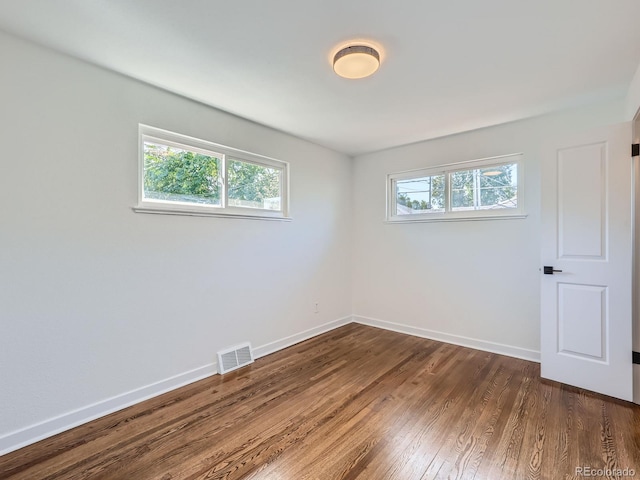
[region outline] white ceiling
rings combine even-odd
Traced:
[[[0,29],[51,47],[221,109],[352,155],[473,129],[625,94],[640,59],[640,1],[632,0],[258,0],[0,0]],[[331,56],[349,40],[366,40],[380,47],[382,62],[379,72],[366,80],[348,80],[336,76],[331,69]]]

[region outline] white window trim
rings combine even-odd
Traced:
[[[139,213],[174,215],[205,216],[262,220],[291,221],[289,215],[289,163],[261,155],[253,153],[146,125],[139,124],[138,179],[138,204],[132,208],[134,212]],[[220,170],[222,178],[221,195],[221,205],[200,205],[184,202],[170,202],[163,200],[144,198],[144,141],[150,141],[173,146],[179,148],[185,148],[206,155],[212,155],[221,159]],[[254,209],[249,207],[228,206],[226,179],[226,163],[228,159],[235,160],[262,166],[275,168],[281,171],[281,210]]]
[[[386,184],[386,223],[442,222],[511,219],[521,219],[527,217],[524,207],[524,165],[522,153],[511,154],[449,164],[388,174]],[[494,167],[517,163],[518,207],[511,209],[497,209],[458,211],[450,211],[450,174],[457,172],[479,168]],[[400,180],[437,175],[445,174],[445,211],[406,215],[397,215],[397,205],[396,182]]]

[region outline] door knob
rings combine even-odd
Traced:
[[[552,268],[554,267],[552,266],[544,266],[543,268],[543,272],[544,274],[553,275],[555,271],[556,272],[562,272],[562,270]]]

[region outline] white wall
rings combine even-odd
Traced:
[[[354,160],[354,313],[357,319],[367,323],[531,359],[539,359],[539,257],[540,188],[539,151],[546,137],[624,120],[624,100],[530,119],[361,156]],[[519,152],[524,153],[526,219],[402,224],[385,224],[385,177],[389,173]]]
[[[216,350],[247,339],[264,353],[351,314],[351,161],[345,156],[0,33],[0,135],[2,139],[0,189],[0,452],[120,404],[213,372]],[[291,162],[291,222],[135,214],[131,209],[137,198],[137,123],[144,123]],[[320,313],[313,314],[313,303],[320,302]]]
[[[353,312],[360,321],[535,359],[539,348],[539,149],[546,136],[624,120],[632,99],[517,122],[358,157],[352,162],[342,155],[0,33],[0,135],[2,139],[0,195],[0,453],[112,409],[213,372],[215,350],[249,339],[261,354],[338,324]],[[137,123],[144,123],[291,162],[291,223],[136,214],[131,209],[137,198]],[[384,224],[386,173],[516,152],[525,153],[527,219],[452,223]],[[313,303],[320,302],[320,313],[313,314]]]
[[[634,119],[640,105],[640,65],[639,65],[630,83],[626,97],[625,102],[625,120],[629,121]]]

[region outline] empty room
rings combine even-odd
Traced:
[[[343,1],[1,0],[0,5],[0,349],[0,479],[196,480],[200,479],[333,480],[521,479],[640,478],[640,192],[640,3],[635,0],[581,0]]]

